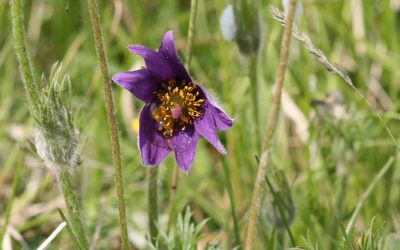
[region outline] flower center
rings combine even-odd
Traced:
[[[174,130],[177,129],[185,130],[187,125],[192,125],[194,120],[201,116],[200,110],[204,99],[199,97],[199,91],[197,90],[198,86],[190,82],[186,84],[185,81],[178,85],[175,80],[171,80],[166,83],[162,83],[161,88],[154,93],[158,99],[157,107],[152,110],[152,117],[158,122],[159,126],[158,130],[162,133],[163,136],[173,136]]]

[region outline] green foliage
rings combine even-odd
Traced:
[[[201,231],[209,219],[204,220],[197,225],[192,222],[192,214],[189,207],[187,207],[184,214],[179,214],[175,230],[168,233],[159,227],[159,236],[154,245],[147,237],[147,249],[152,250],[162,249],[171,250],[177,249],[196,250],[198,245],[198,243],[201,238]],[[209,243],[207,242],[205,249],[208,250],[218,250],[218,240],[216,239]]]
[[[275,227],[282,230],[283,229],[288,228],[295,218],[295,205],[292,199],[291,191],[285,175],[282,170],[276,168],[270,167],[267,172],[266,177],[266,191],[261,211],[263,215],[267,218],[269,224],[271,224]]]
[[[96,249],[119,249],[118,211],[116,202],[111,150],[99,70],[95,52],[86,1],[58,0],[40,0],[24,1],[24,25],[26,29],[28,49],[35,75],[50,71],[54,62],[58,60],[70,77],[70,83],[60,70],[56,91],[51,88],[51,76],[40,86],[41,113],[32,117],[29,112],[26,94],[13,49],[14,41],[11,31],[10,4],[0,0],[0,140],[0,229],[5,221],[8,202],[13,188],[15,194],[9,224],[22,236],[22,242],[6,232],[3,242],[10,242],[16,250],[24,246],[34,250],[61,222],[56,208],[64,206],[59,198],[60,192],[54,186],[54,179],[32,147],[37,132],[33,129],[39,120],[51,133],[45,134],[55,146],[50,152],[63,162],[61,146],[68,152],[80,152],[81,164],[75,171],[88,238]],[[292,40],[284,89],[296,108],[281,111],[271,155],[271,166],[277,166],[284,172],[297,212],[290,226],[296,245],[292,244],[285,228],[282,239],[285,246],[307,249],[335,249],[356,246],[362,234],[367,232],[373,218],[380,229],[369,236],[368,244],[384,241],[382,249],[397,250],[399,229],[395,218],[400,202],[400,167],[397,159],[368,196],[355,221],[351,238],[344,243],[344,231],[362,195],[390,156],[397,153],[384,128],[367,105],[339,78],[326,71],[298,41]],[[174,238],[178,237],[177,216],[168,217],[169,211],[182,211],[189,203],[197,221],[210,218],[198,238],[214,239],[220,232],[219,249],[232,249],[236,243],[227,184],[231,183],[239,234],[243,243],[259,154],[255,141],[249,61],[239,50],[236,44],[224,41],[219,30],[219,15],[230,1],[199,1],[190,72],[194,79],[206,87],[235,121],[232,130],[219,135],[228,152],[223,161],[229,171],[225,171],[219,159],[213,157],[213,148],[201,138],[190,175],[179,175],[175,196],[170,195],[174,159],[170,155],[159,167],[159,215],[161,227],[169,219]],[[397,140],[400,133],[400,41],[399,8],[394,0],[327,1],[326,0],[303,1],[303,14],[296,20],[300,30],[308,34],[316,47],[321,49],[329,60],[351,77],[356,88],[367,97],[376,112],[380,113]],[[99,0],[100,19],[111,75],[142,63],[142,59],[126,50],[129,44],[141,44],[158,49],[160,39],[166,30],[173,30],[179,55],[184,62],[190,6],[189,1],[157,1],[153,0],[113,1]],[[142,103],[119,88],[114,87],[113,92],[120,132],[129,237],[138,249],[144,249],[144,235],[147,231],[146,168],[142,166],[136,140],[137,136],[131,125],[138,117]],[[258,85],[259,129],[263,135],[270,107],[272,88],[278,63],[282,27],[269,14],[269,4],[280,5],[280,0],[259,2],[260,22],[266,28],[260,38],[264,42],[259,53]],[[343,97],[342,102],[347,118],[341,119],[320,112],[321,107],[313,104],[315,100],[326,101],[326,93],[339,92]],[[273,231],[272,223],[259,221],[255,249],[266,249],[270,246],[277,246],[277,231]],[[74,244],[65,228],[51,244],[51,249],[74,249]],[[12,188],[19,154],[22,154],[22,166],[17,187]],[[305,123],[296,116],[296,109],[303,116]],[[306,132],[296,129],[306,124]],[[76,111],[73,118],[70,113],[71,107]],[[289,198],[281,192],[282,200]],[[361,2],[361,9],[353,5]],[[60,121],[56,126],[51,120]]]
[[[399,233],[393,233],[388,235],[387,235],[385,239],[384,249],[387,250],[396,250],[400,244],[400,237]]]

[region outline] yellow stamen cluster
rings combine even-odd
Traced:
[[[159,124],[159,130],[163,136],[173,136],[174,129],[178,129],[185,130],[187,125],[192,125],[194,120],[202,115],[200,111],[204,99],[200,98],[197,85],[190,83],[187,84],[183,81],[179,86],[175,80],[171,80],[167,83],[162,83],[161,87],[158,91],[154,92],[158,99],[157,107],[152,110],[152,116]]]

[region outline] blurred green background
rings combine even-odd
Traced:
[[[295,20],[302,31],[308,33],[315,45],[352,78],[359,91],[363,93],[372,105],[372,109],[338,78],[328,72],[296,40],[292,41],[281,112],[271,154],[270,168],[283,170],[289,186],[278,190],[282,198],[292,197],[296,210],[291,230],[298,246],[308,249],[358,249],[363,237],[374,237],[373,241],[393,250],[400,238],[400,173],[397,160],[372,191],[355,222],[355,229],[349,239],[344,237],[344,230],[360,198],[389,157],[399,154],[374,113],[379,111],[398,140],[400,113],[400,0],[303,0],[303,13]],[[232,249],[235,245],[230,203],[226,183],[232,181],[241,238],[245,239],[248,213],[260,153],[254,137],[257,128],[264,135],[271,100],[272,88],[278,64],[282,27],[273,20],[268,10],[270,4],[281,7],[281,1],[260,1],[263,42],[259,57],[258,85],[260,125],[254,124],[249,73],[250,59],[240,53],[236,43],[223,40],[219,26],[219,17],[229,1],[199,0],[191,67],[189,71],[194,79],[207,88],[235,121],[233,128],[219,137],[228,150],[228,156],[221,158],[212,147],[202,138],[189,176],[180,172],[176,195],[173,202],[174,211],[183,211],[190,205],[195,223],[211,218],[203,230],[200,245],[219,236],[221,249]],[[97,249],[119,249],[119,234],[110,140],[104,106],[101,78],[96,57],[86,1],[66,0],[25,0],[25,23],[28,46],[37,79],[48,74],[52,64],[59,60],[72,82],[75,119],[81,133],[82,162],[76,170],[89,239],[98,231]],[[0,1],[0,226],[3,222],[17,163],[23,164],[10,222],[13,233],[9,235],[16,249],[24,248],[35,249],[61,222],[56,208],[64,206],[54,176],[38,157],[32,144],[35,134],[13,48],[8,0]],[[183,61],[187,58],[185,54],[190,5],[190,1],[116,0],[98,2],[110,74],[128,70],[142,62],[141,58],[130,53],[126,47],[131,44],[141,44],[157,49],[165,31],[173,29],[177,49]],[[119,121],[129,234],[131,241],[139,247],[144,248],[146,228],[146,168],[141,165],[135,131],[132,127],[142,104],[114,84],[114,97]],[[260,204],[261,215],[257,227],[256,249],[284,249],[292,246],[287,236],[270,218],[275,216],[268,201]],[[160,166],[160,223],[163,228],[168,224],[170,210],[169,201],[174,162],[170,155]],[[51,249],[72,249],[73,245],[65,229],[52,244]],[[343,97],[335,103],[327,95]],[[176,212],[170,221],[175,224]],[[266,176],[275,176],[269,171]]]

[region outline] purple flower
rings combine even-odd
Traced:
[[[128,47],[131,52],[144,58],[147,68],[134,71],[122,72],[113,76],[113,81],[146,103],[141,111],[139,121],[139,133],[138,144],[140,151],[143,165],[158,165],[172,150],[175,154],[176,162],[182,170],[188,173],[195,155],[197,143],[200,135],[212,144],[222,155],[227,153],[217,137],[217,130],[227,130],[232,126],[233,122],[225,113],[212,102],[203,88],[193,82],[177,55],[173,39],[172,31],[167,31],[163,38],[158,52],[146,47],[138,45],[132,45]]]

